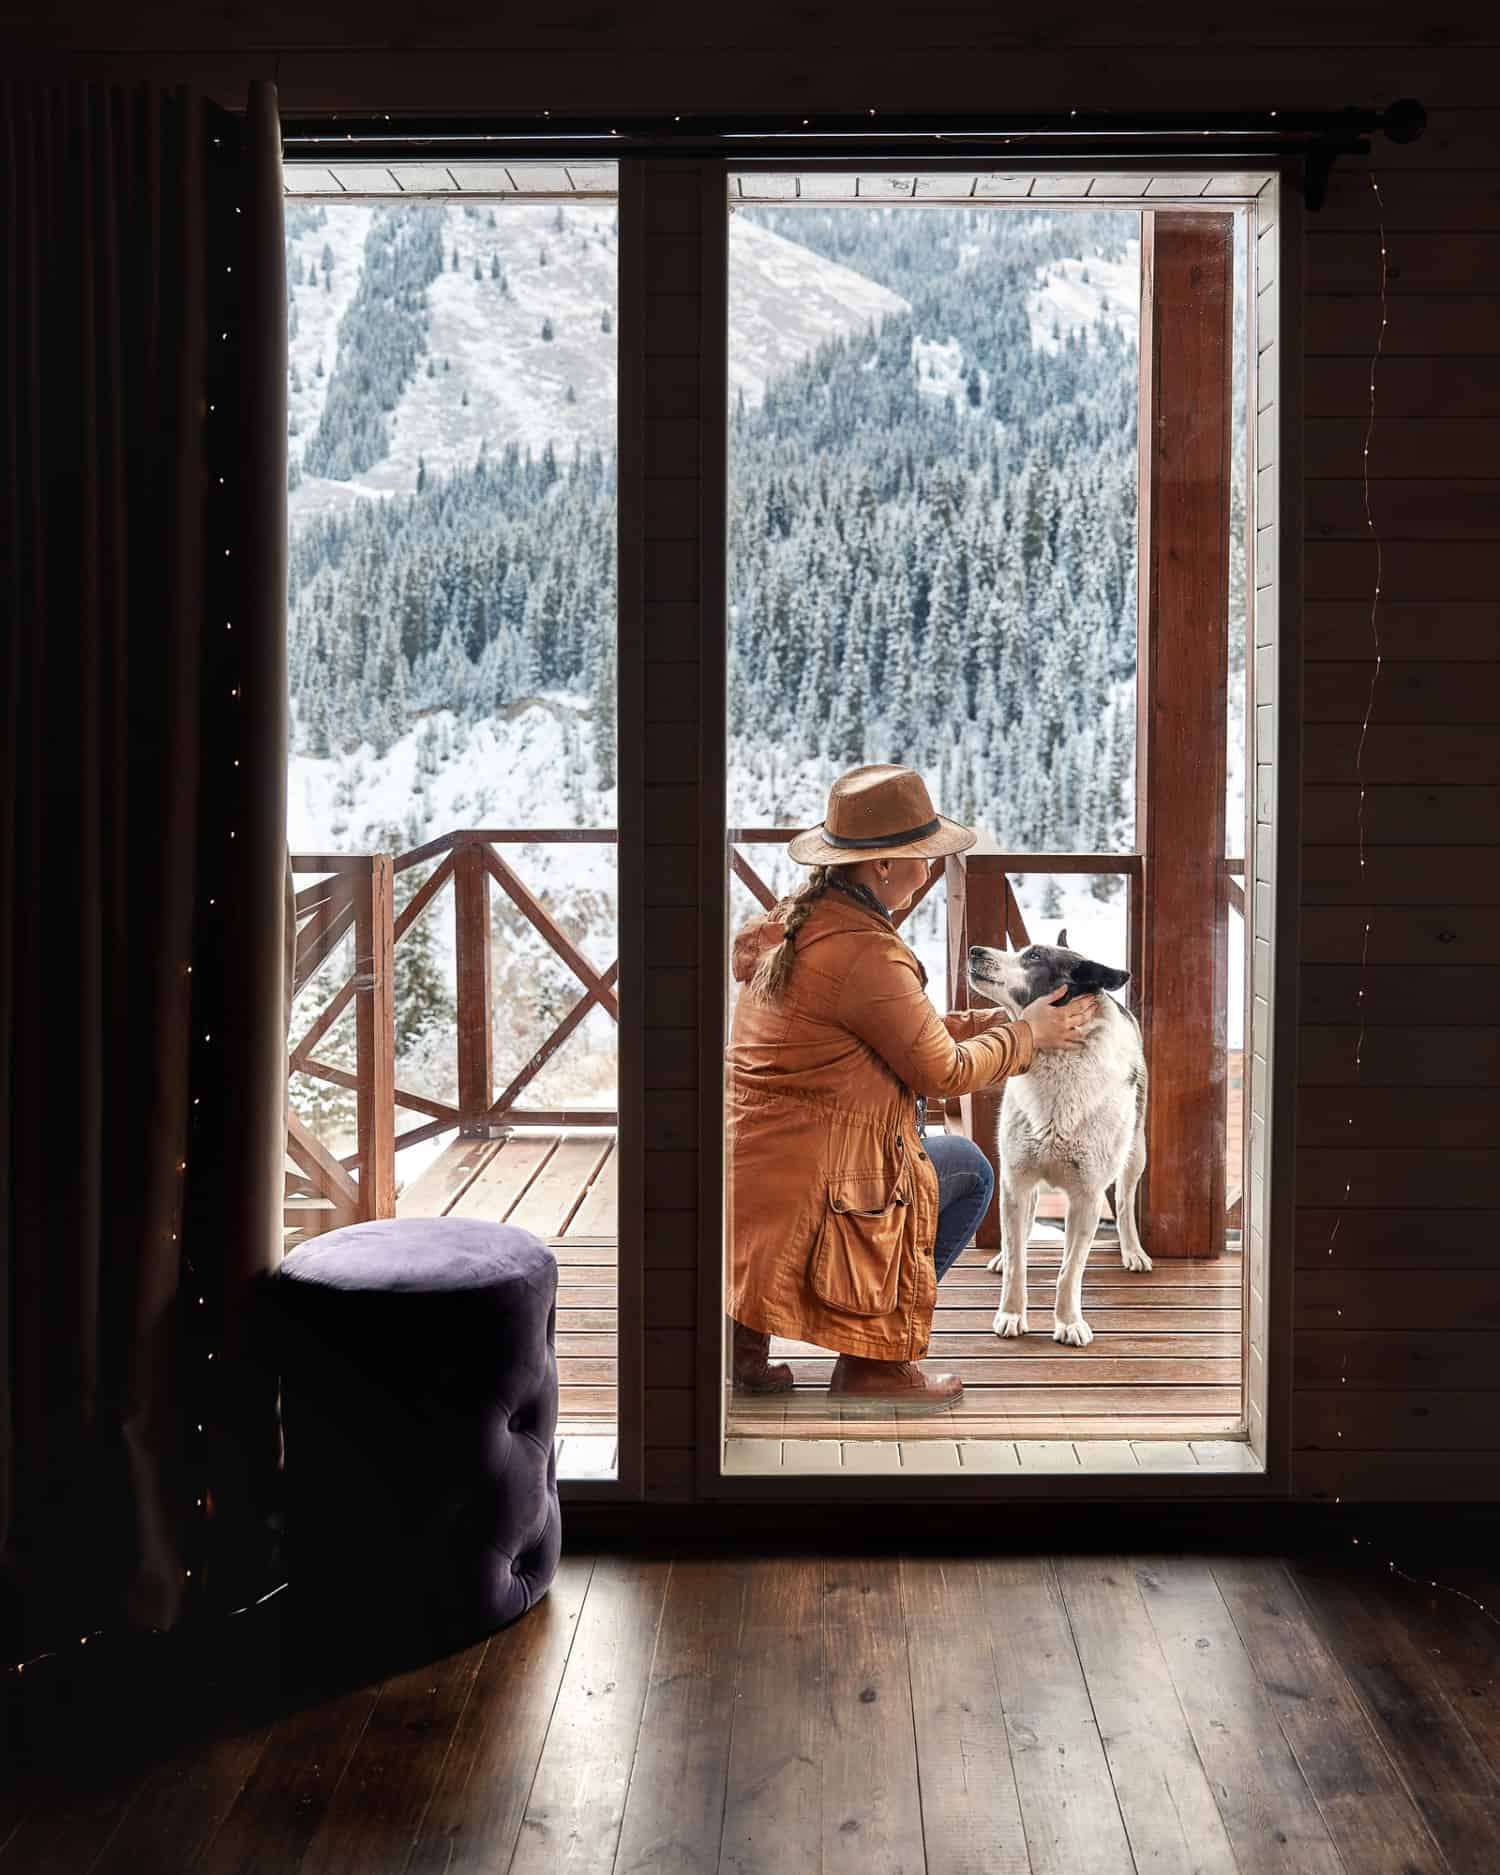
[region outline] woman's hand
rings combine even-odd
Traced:
[[[1022,1017],[1031,1027],[1037,1049],[1077,1049],[1083,1045],[1084,1036],[1097,1011],[1098,995],[1085,995],[1062,1006],[1056,999],[1067,994],[1066,986],[1049,997],[1039,998],[1023,1010]]]

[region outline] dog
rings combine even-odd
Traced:
[[[968,953],[968,977],[972,992],[1017,1016],[1031,1001],[1068,989],[1063,1001],[1099,991],[1098,1012],[1079,1049],[1039,1052],[1027,1073],[1007,1081],[999,1126],[1002,1250],[986,1266],[1002,1276],[1001,1297],[992,1327],[998,1336],[1015,1337],[1027,1332],[1027,1248],[1043,1183],[1062,1191],[1067,1199],[1065,1246],[1054,1298],[1054,1341],[1085,1348],[1094,1337],[1081,1312],[1082,1277],[1108,1189],[1113,1182],[1122,1263],[1131,1272],[1152,1269],[1135,1221],[1135,1196],[1146,1162],[1147,1071],[1140,1029],[1133,1015],[1108,994],[1126,984],[1130,973],[1093,962],[1068,948],[1065,928],[1054,946],[1032,945],[1017,954],[975,945]]]

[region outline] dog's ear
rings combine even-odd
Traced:
[[[1068,947],[1068,940],[1066,926],[1059,930],[1056,941],[1056,947],[1064,949]]]
[[[1081,990],[1090,991],[1097,990],[1112,991],[1120,989],[1129,981],[1130,973],[1091,961],[1082,961],[1070,974],[1070,981]]]

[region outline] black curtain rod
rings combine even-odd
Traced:
[[[877,158],[956,145],[994,156],[1013,146],[1044,146],[1061,155],[1069,142],[1087,146],[1071,153],[1096,156],[1103,145],[1120,158],[1209,150],[1218,155],[1225,144],[1262,153],[1317,142],[1348,148],[1377,133],[1405,143],[1420,137],[1427,121],[1424,108],[1408,98],[1379,111],[1154,113],[1135,114],[1077,111],[1036,114],[959,114],[944,116],[893,113],[630,116],[588,117],[545,111],[479,118],[403,116],[399,113],[283,117],[286,153],[301,157],[343,155],[382,161],[386,152],[484,154],[594,156],[712,149],[717,156],[784,155],[789,147],[833,162],[853,153]]]

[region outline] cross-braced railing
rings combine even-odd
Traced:
[[[616,1108],[542,1108],[522,1104],[528,1088],[596,1006],[618,1023],[617,962],[598,970],[500,851],[518,846],[617,842],[613,828],[483,829],[452,832],[401,855],[296,855],[294,875],[311,879],[296,892],[295,992],[304,992],[352,933],[354,967],[326,996],[289,1051],[288,1071],[355,1093],[355,1151],[336,1154],[294,1113],[289,1111],[287,1222],[306,1231],[395,1213],[398,1153],[447,1132],[494,1138],[516,1127],[616,1126]],[[1131,973],[1130,998],[1149,1030],[1149,1009],[1140,1009],[1147,924],[1147,865],[1141,854],[1011,854],[985,841],[965,853],[931,863],[927,880],[898,925],[941,883],[946,889],[947,1007],[968,1006],[966,959],[971,944],[1022,948],[1031,941],[1013,882],[1029,874],[1117,876],[1126,881],[1126,961]],[[445,1101],[397,1084],[395,950],[438,897],[451,887],[454,920],[456,1101]],[[580,993],[504,1086],[495,1088],[492,892],[498,889],[568,968]],[[772,909],[778,897],[741,849],[787,844],[795,829],[747,828],[730,831],[728,868],[763,908]],[[993,1151],[1000,1095],[982,1092],[951,1104],[948,1121]],[[352,1002],[355,1018],[353,1069],[328,1061],[318,1050]],[[1228,859],[1220,871],[1224,905],[1243,912],[1242,861]],[[433,869],[398,912],[395,907],[397,877],[434,860]],[[1184,1141],[1184,1161],[1203,1162],[1205,1141]],[[420,1116],[417,1124],[397,1133],[398,1109]],[[981,1227],[980,1242],[989,1242],[999,1227],[994,1216]],[[1237,1225],[1237,1198],[1226,1221]]]
[[[477,829],[449,833],[401,855],[293,855],[293,876],[319,875],[296,893],[297,936],[294,993],[302,993],[352,930],[355,962],[290,1048],[288,1071],[356,1094],[356,1150],[342,1157],[333,1153],[293,1111],[289,1111],[287,1152],[297,1171],[288,1177],[287,1222],[305,1230],[395,1214],[397,1153],[456,1128],[464,1136],[496,1136],[519,1125],[617,1125],[615,1108],[543,1109],[523,1107],[522,1096],[596,1005],[618,1022],[617,963],[598,971],[497,848],[516,845],[615,844],[614,829]],[[452,887],[456,999],[455,1037],[457,1101],[449,1102],[397,1085],[395,1064],[395,949],[441,893]],[[582,993],[501,1090],[494,1083],[491,888],[498,888],[577,978]],[[355,1064],[352,1070],[320,1058],[317,1048],[352,1002],[355,1010]],[[437,863],[398,914],[395,909],[395,881],[400,875],[435,859]],[[425,1116],[419,1124],[397,1133],[397,1109]]]

